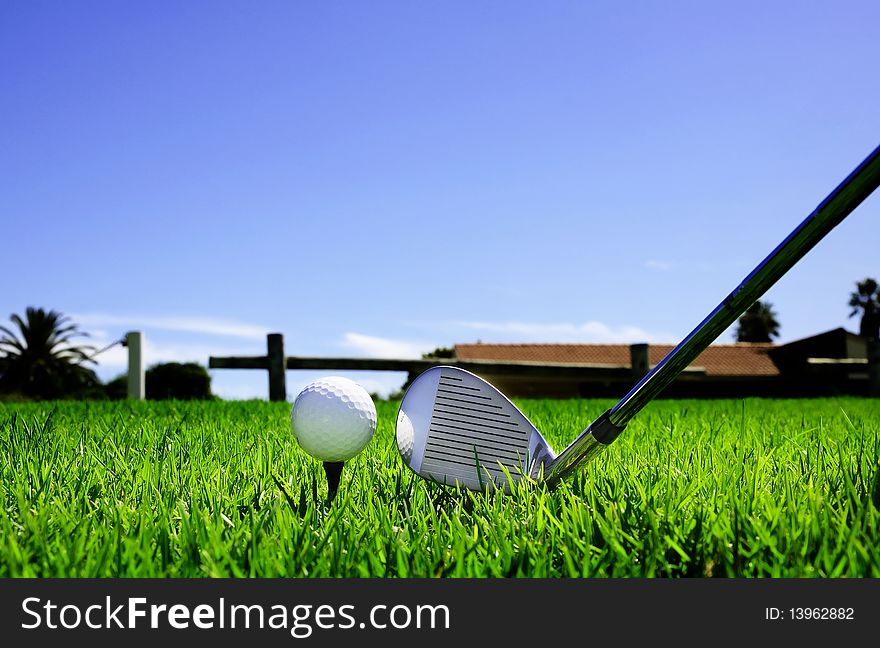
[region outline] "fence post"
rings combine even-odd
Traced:
[[[868,338],[867,342],[868,376],[868,395],[874,397],[880,397],[880,339],[876,338]]]
[[[648,373],[649,363],[649,345],[646,343],[630,344],[631,369],[634,379],[639,380]]]
[[[286,360],[284,350],[283,335],[279,333],[272,333],[267,335],[267,353],[269,377],[269,397],[270,401],[283,401],[287,399],[286,386]]]
[[[143,333],[139,331],[131,331],[126,334],[125,341],[125,345],[128,349],[128,365],[127,398],[135,400],[145,400],[145,374],[143,360]]]

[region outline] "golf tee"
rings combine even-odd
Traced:
[[[337,493],[344,465],[344,462],[328,462],[326,461],[322,463],[327,478],[328,490],[328,503],[332,502]]]

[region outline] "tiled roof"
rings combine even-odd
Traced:
[[[456,357],[461,360],[486,360],[497,361],[621,365],[630,366],[630,346],[626,344],[479,344],[455,344]],[[707,376],[779,376],[779,371],[766,352],[775,346],[771,344],[748,343],[729,345],[713,345],[707,348],[690,366],[704,368]],[[651,344],[649,348],[649,361],[652,366],[660,362],[674,346],[666,344]]]

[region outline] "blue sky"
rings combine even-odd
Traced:
[[[875,2],[154,2],[148,3],[31,1],[0,4],[0,209],[4,286],[0,296],[0,319],[34,305],[68,312],[99,345],[135,328],[146,333],[149,361],[192,360],[207,364],[208,355],[263,354],[266,332],[283,332],[289,355],[411,356],[460,341],[675,342],[688,332],[880,142],[879,5]],[[872,196],[769,292],[786,341],[838,326],[858,330],[845,305],[856,280],[879,275],[880,197]],[[214,390],[227,397],[266,397],[265,372],[214,370]],[[346,374],[385,393],[403,382],[401,374]],[[98,374],[108,379],[126,368],[123,349],[104,354]],[[318,373],[288,372],[291,397]]]

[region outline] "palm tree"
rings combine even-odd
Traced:
[[[10,318],[18,329],[18,333],[0,325],[0,392],[19,392],[31,398],[44,399],[62,398],[95,387],[100,384],[94,371],[83,365],[92,361],[88,355],[95,347],[78,345],[73,342],[73,337],[88,335],[79,331],[77,326],[70,322],[70,318],[58,312],[28,307],[24,320],[15,313]]]
[[[772,304],[765,302],[755,301],[738,320],[738,327],[735,335],[737,342],[771,342],[771,338],[778,337],[780,325],[772,308]]]
[[[861,313],[860,335],[869,338],[880,339],[880,287],[875,279],[867,278],[857,284],[857,290],[851,293],[849,304],[853,309],[849,316],[852,317]]]

